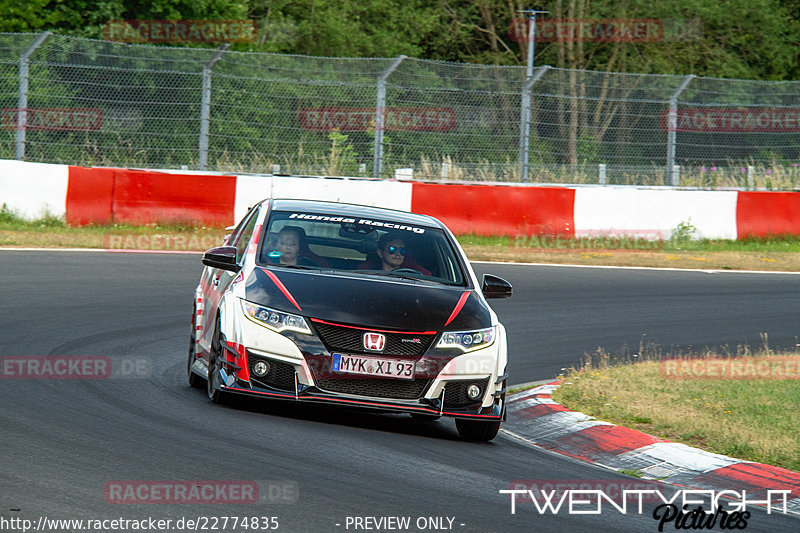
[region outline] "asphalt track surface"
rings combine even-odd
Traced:
[[[406,416],[252,401],[217,407],[186,384],[185,367],[192,293],[201,269],[198,255],[0,251],[1,291],[0,356],[87,355],[110,357],[116,372],[111,378],[94,380],[0,380],[0,530],[15,531],[8,519],[110,519],[181,518],[274,516],[281,531],[317,532],[378,531],[348,524],[348,517],[411,517],[410,531],[448,531],[472,532],[551,531],[658,531],[652,504],[645,504],[643,514],[604,508],[601,515],[540,514],[529,504],[519,504],[512,516],[509,496],[497,493],[515,480],[604,482],[619,488],[633,479],[501,437],[486,445],[460,442],[452,421],[418,423]],[[637,352],[643,335],[668,347],[758,343],[765,332],[774,346],[796,343],[800,276],[576,268],[479,264],[477,271],[499,274],[515,284],[513,299],[491,302],[509,331],[512,383],[550,378],[599,346],[614,352],[624,345]],[[177,480],[241,480],[257,482],[263,501],[251,504],[109,503],[103,489],[119,481],[172,481]],[[796,518],[754,510],[746,531],[797,531],[800,523]],[[417,519],[442,517],[442,527],[417,528]]]

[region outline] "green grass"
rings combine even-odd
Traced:
[[[687,251],[710,252],[757,252],[761,253],[776,252],[800,252],[800,235],[776,235],[765,237],[750,237],[740,240],[712,240],[706,239],[682,241],[664,241],[664,251]]]
[[[149,224],[144,226],[126,224],[92,225],[77,227],[69,227],[63,218],[47,213],[35,220],[26,220],[3,204],[0,208],[0,246],[65,247],[96,248],[137,248],[155,250],[202,250],[220,244],[226,232],[223,228],[210,228],[192,224],[178,223]]]
[[[63,218],[47,213],[35,220],[25,220],[9,208],[4,202],[0,208],[0,228],[9,230],[20,229],[41,229],[66,228],[67,225]]]
[[[777,252],[800,252],[800,235],[787,234],[785,235],[773,235],[765,237],[750,237],[740,240],[710,239],[696,239],[682,238],[663,240],[654,245],[651,249],[667,252],[689,251],[694,252],[756,252],[760,253]],[[537,243],[548,244],[552,242],[552,238],[544,238],[537,241],[533,239],[520,237],[513,238],[508,236],[484,236],[471,234],[458,236],[459,241],[462,245],[508,247],[521,247],[529,249],[535,247]],[[562,239],[561,242],[567,249],[571,248],[580,249],[585,242],[578,238],[573,239]],[[601,240],[595,239],[595,243],[599,244]],[[550,246],[542,246],[543,250]]]

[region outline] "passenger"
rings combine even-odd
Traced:
[[[319,266],[317,262],[307,256],[310,252],[307,242],[305,232],[302,228],[294,226],[286,226],[280,230],[277,236],[277,240],[276,249],[278,257],[273,257],[273,254],[269,254],[272,261],[282,265]]]

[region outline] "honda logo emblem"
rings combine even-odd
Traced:
[[[385,335],[378,333],[368,332],[363,334],[363,345],[366,350],[371,351],[379,352],[384,350],[386,339]]]

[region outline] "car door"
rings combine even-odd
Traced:
[[[216,317],[222,298],[238,274],[227,270],[206,266],[201,279],[203,318],[200,336],[200,349],[203,359],[208,360],[208,352],[216,323]],[[240,267],[244,264],[244,255],[253,233],[260,210],[258,205],[249,211],[228,239],[227,245],[237,247],[236,260]]]

